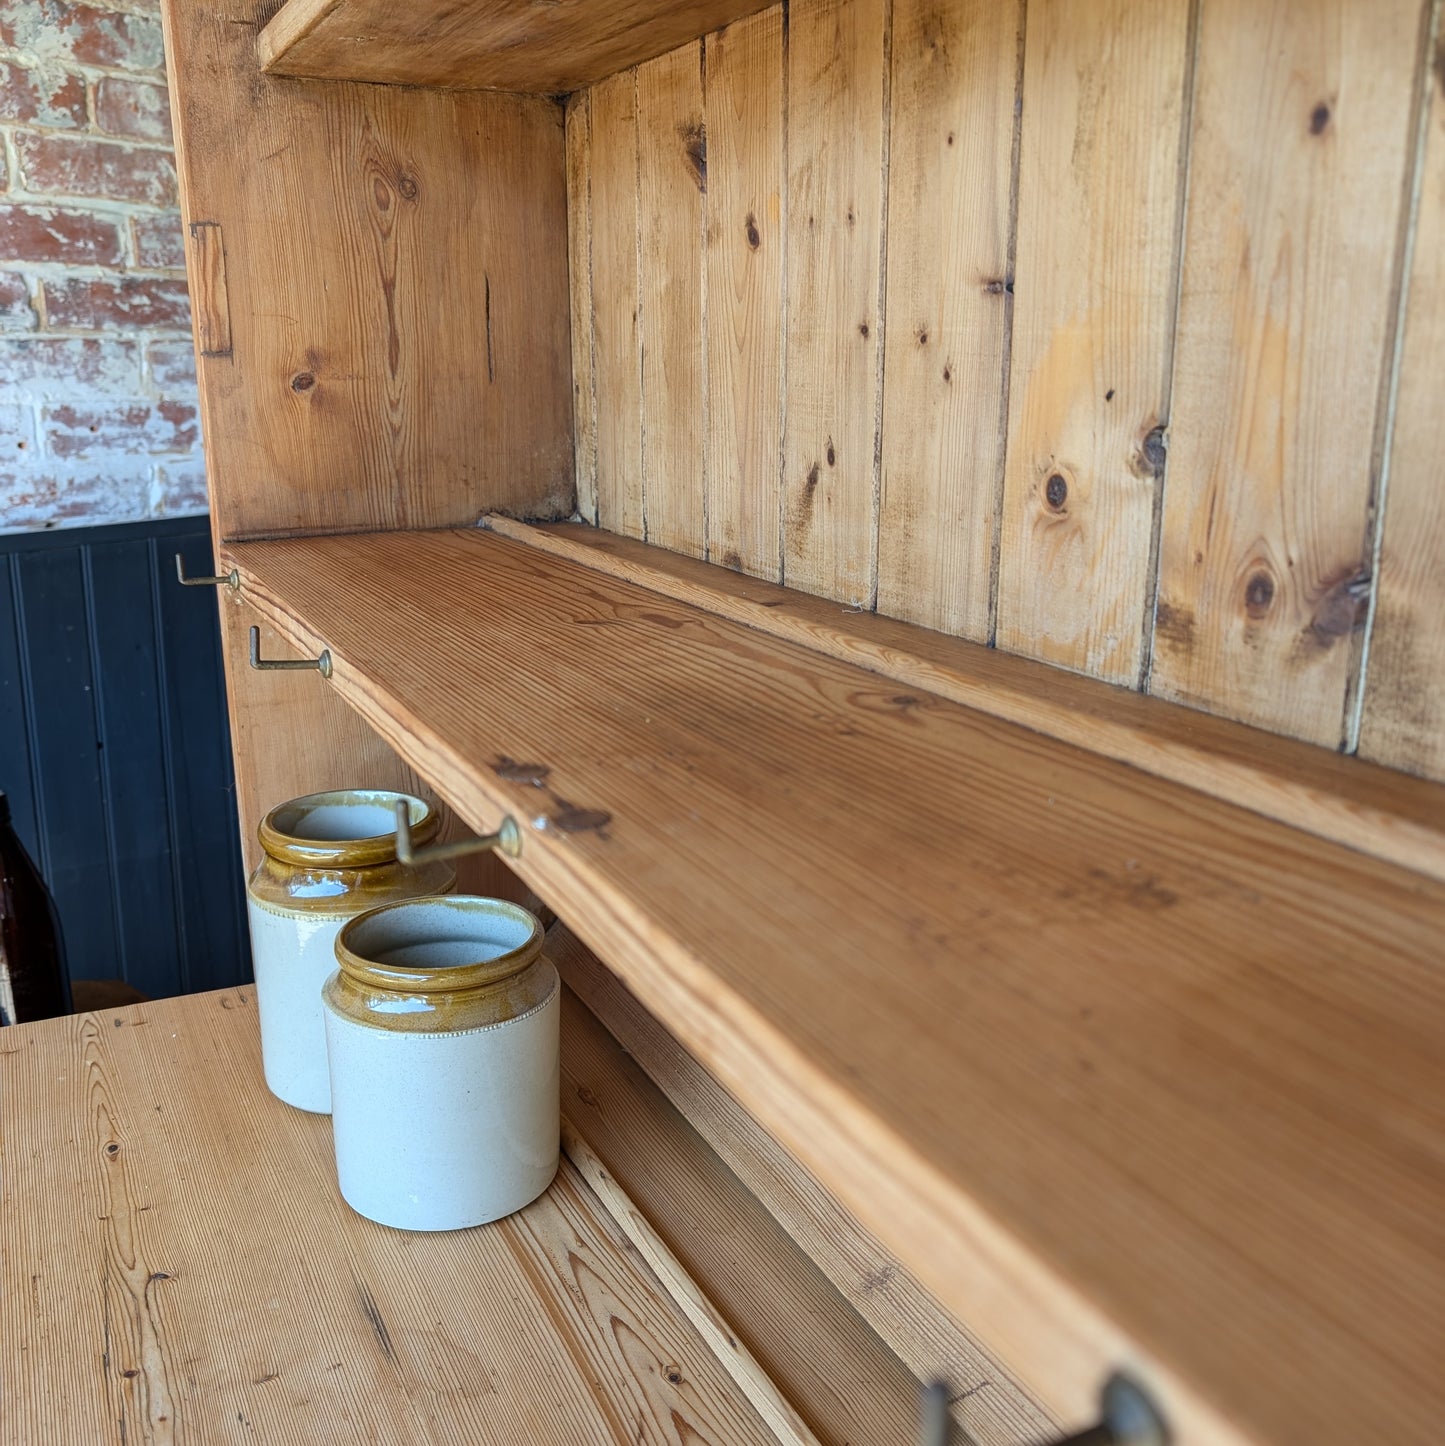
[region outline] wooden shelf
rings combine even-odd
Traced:
[[[289,0],[259,33],[258,52],[263,70],[280,75],[462,89],[490,89],[542,93],[565,93],[668,51],[766,7],[771,0],[465,0],[425,0],[419,4],[397,5],[390,0]]]
[[[518,1215],[478,1229],[429,1235],[387,1230],[351,1213],[337,1194],[328,1119],[294,1110],[269,1096],[262,1081],[253,990],[238,989],[6,1029],[0,1069],[0,1111],[6,1163],[0,1277],[0,1357],[6,1376],[5,1439],[20,1442],[230,1441],[581,1442],[708,1440],[767,1446],[776,1439],[575,1168],[567,1161],[549,1191]]]
[[[296,687],[334,688],[477,828],[512,812],[525,831],[518,870],[705,1066],[1064,1419],[1084,1420],[1104,1372],[1127,1362],[1157,1390],[1181,1441],[1426,1439],[1444,1406],[1436,1349],[1444,1336],[1438,1203],[1445,1180],[1445,1020],[1445,884],[513,539],[473,529],[231,544],[242,596],[299,650],[332,650],[332,681],[297,675]]]

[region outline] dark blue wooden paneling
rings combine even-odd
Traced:
[[[12,560],[18,571],[18,595],[23,669],[33,727],[30,743],[41,832],[41,865],[60,913],[73,977],[105,977],[119,972],[108,821],[99,763],[99,740],[90,657],[90,617],[81,549],[24,552]]]
[[[153,997],[242,982],[249,977],[249,954],[215,597],[209,590],[179,588],[172,571],[172,553],[183,551],[192,573],[212,571],[209,535],[204,518],[174,522],[0,537],[0,786],[10,795],[18,832],[47,876],[58,901],[73,978],[121,977]]]
[[[154,574],[150,539],[136,538],[110,543],[94,543],[86,550],[92,604],[91,643],[99,725],[100,760],[106,798],[120,970],[125,980],[152,997],[176,993],[184,971],[177,918],[168,776],[153,601]]]

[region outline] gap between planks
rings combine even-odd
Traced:
[[[502,536],[618,578],[1073,745],[1432,878],[1445,880],[1445,786],[1032,661],[748,577],[598,529],[575,524],[530,524],[491,514],[480,525]]]

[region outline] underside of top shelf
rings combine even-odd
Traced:
[[[241,596],[298,649],[332,652],[331,686],[476,828],[513,813],[525,835],[518,871],[720,1080],[951,1307],[979,1324],[1049,1402],[1079,1416],[1106,1370],[1134,1360],[1161,1391],[1182,1445],[1259,1439],[1333,1441],[1420,1436],[1440,1406],[1431,1345],[1445,1331],[1435,1273],[1445,1134],[1445,983],[1439,968],[1445,885],[1172,783],[509,538],[470,529],[232,544]]]
[[[540,93],[567,92],[668,51],[766,7],[771,0],[489,0],[435,0],[399,5],[392,0],[289,0],[261,31],[257,47],[263,71],[291,76],[462,89],[492,89]]]

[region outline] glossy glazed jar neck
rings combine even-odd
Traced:
[[[545,935],[540,921],[526,909],[504,900],[469,896],[416,898],[370,910],[344,925],[335,943],[339,970],[326,984],[325,999],[341,1016],[379,1029],[407,1033],[431,1033],[478,1029],[506,1022],[542,1004],[556,986],[556,970],[541,956]]]
[[[454,872],[447,863],[431,863],[408,869],[396,859],[395,808],[398,799],[407,804],[413,841],[418,847],[435,837],[440,828],[440,815],[422,799],[388,790],[343,790],[314,794],[287,801],[268,812],[257,829],[264,856],[250,879],[250,895],[261,904],[290,911],[350,914],[401,897],[444,892],[454,884]]]

